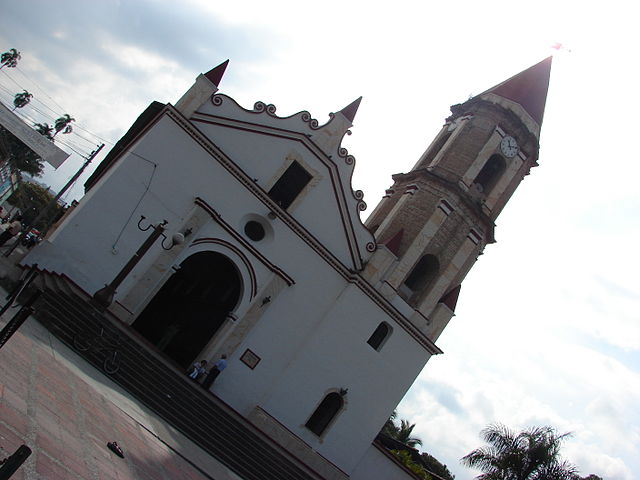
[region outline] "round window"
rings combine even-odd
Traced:
[[[251,220],[246,223],[244,227],[244,231],[248,238],[254,241],[258,241],[262,240],[265,236],[265,230],[261,223]]]

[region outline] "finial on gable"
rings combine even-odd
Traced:
[[[340,111],[350,122],[353,122],[361,101],[362,100],[362,96],[361,96]]]
[[[336,114],[330,114],[331,120],[314,132],[311,138],[323,151],[329,155],[333,155],[340,145],[342,139],[352,125],[353,120],[363,97],[360,97],[354,101]]]
[[[228,65],[229,59],[212,69],[203,75],[208,79],[217,87],[218,87]]]
[[[195,82],[192,86],[176,103],[175,108],[182,113],[185,117],[190,118],[204,102],[208,101],[218,90],[218,86],[223,76],[229,61],[227,60],[206,73],[198,75]]]

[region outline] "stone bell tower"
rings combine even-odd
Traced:
[[[453,315],[461,283],[487,244],[494,242],[494,222],[521,181],[537,163],[540,131],[545,105],[551,65],[550,57],[466,102],[451,107],[452,114],[411,171],[393,176],[394,183],[366,222],[380,247],[369,263],[366,274],[374,285],[411,319],[412,323],[432,340],[436,340]]]

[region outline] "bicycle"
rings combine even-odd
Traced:
[[[73,336],[73,346],[80,352],[86,352],[90,350],[98,352],[109,352],[105,358],[102,365],[104,371],[111,375],[116,373],[120,368],[120,358],[118,349],[120,342],[118,337],[114,342],[109,342],[106,338],[104,328],[101,327],[99,335],[91,336],[85,332],[80,332]]]

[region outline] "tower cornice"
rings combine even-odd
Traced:
[[[405,173],[400,173],[392,175],[392,179],[397,182],[400,181],[409,181],[417,179],[421,177],[434,181],[445,188],[457,197],[464,206],[475,215],[486,233],[487,244],[491,243],[495,243],[494,230],[495,232],[495,223],[483,210],[481,205],[472,200],[466,191],[461,188],[458,184],[447,179],[435,172],[426,168],[421,168]]]

